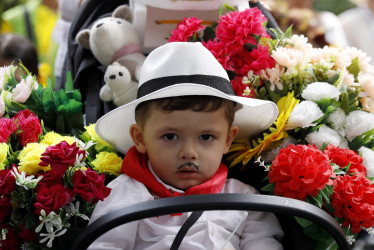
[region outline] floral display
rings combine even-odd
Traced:
[[[374,186],[373,181],[374,167],[373,163],[374,157],[374,68],[370,63],[370,58],[362,51],[354,47],[340,48],[325,46],[321,48],[315,47],[302,35],[292,34],[292,27],[285,30],[266,29],[266,18],[256,7],[242,11],[232,10],[221,16],[219,22],[211,26],[202,26],[203,21],[193,17],[186,17],[173,32],[169,42],[179,41],[202,42],[212,53],[227,71],[236,95],[273,101],[277,104],[279,112],[277,120],[268,130],[254,137],[235,140],[226,159],[233,170],[238,166],[243,170],[257,166],[262,166],[266,174],[266,182],[261,191],[274,195],[294,198],[311,203],[323,209],[334,217],[345,232],[349,243],[353,243],[357,234],[364,229],[370,234],[374,234]],[[314,224],[306,223],[297,218],[306,235],[316,240],[316,249],[333,249],[337,247],[331,237],[321,237],[321,234],[313,233]],[[268,33],[272,32],[273,38]]]
[[[80,231],[86,227],[90,216],[97,202],[105,199],[112,190],[105,185],[120,173],[122,159],[111,146],[100,139],[95,132],[93,123],[84,127],[79,91],[73,89],[71,78],[67,82],[66,89],[58,92],[53,91],[50,85],[45,88],[36,82],[34,77],[27,73],[18,84],[14,77],[16,66],[11,66],[0,68],[0,110],[2,110],[0,123],[0,249],[62,249],[71,244]],[[19,91],[20,85],[26,88]],[[24,98],[18,99],[21,94]]]

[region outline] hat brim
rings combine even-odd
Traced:
[[[270,127],[277,117],[278,111],[276,104],[272,102],[263,100],[236,96],[226,94],[212,87],[191,83],[180,83],[182,84],[172,85],[156,91],[115,109],[101,117],[96,123],[95,129],[97,134],[104,140],[110,144],[121,153],[125,153],[134,145],[129,133],[130,126],[135,123],[135,109],[137,105],[145,101],[168,97],[198,95],[214,96],[230,100],[237,103],[234,124],[239,127],[239,132],[237,138],[244,138],[258,133]]]

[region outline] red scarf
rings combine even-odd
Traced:
[[[148,164],[148,157],[146,154],[142,154],[137,151],[135,147],[131,147],[126,154],[122,166],[121,171],[127,175],[142,183],[149,189],[155,192],[158,197],[162,198],[185,195],[220,193],[225,183],[227,177],[228,169],[226,165],[222,163],[221,164],[215,174],[208,180],[200,185],[194,186],[186,190],[184,193],[172,192],[159,182],[157,180],[149,169]]]

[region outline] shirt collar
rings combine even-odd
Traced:
[[[148,167],[150,171],[154,176],[158,182],[162,184],[164,187],[173,192],[177,192],[183,194],[184,192],[185,191],[176,188],[163,182],[157,175],[154,171],[149,161],[148,162]]]

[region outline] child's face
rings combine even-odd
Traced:
[[[229,127],[223,108],[213,112],[196,112],[189,110],[166,112],[153,108],[142,130],[138,125],[134,125],[130,128],[130,132],[134,141],[135,145],[139,152],[148,154],[151,165],[156,174],[166,183],[174,187],[185,190],[193,186],[198,185],[208,180],[217,170],[221,162],[223,154],[227,153],[232,142],[238,131],[236,126]]]

